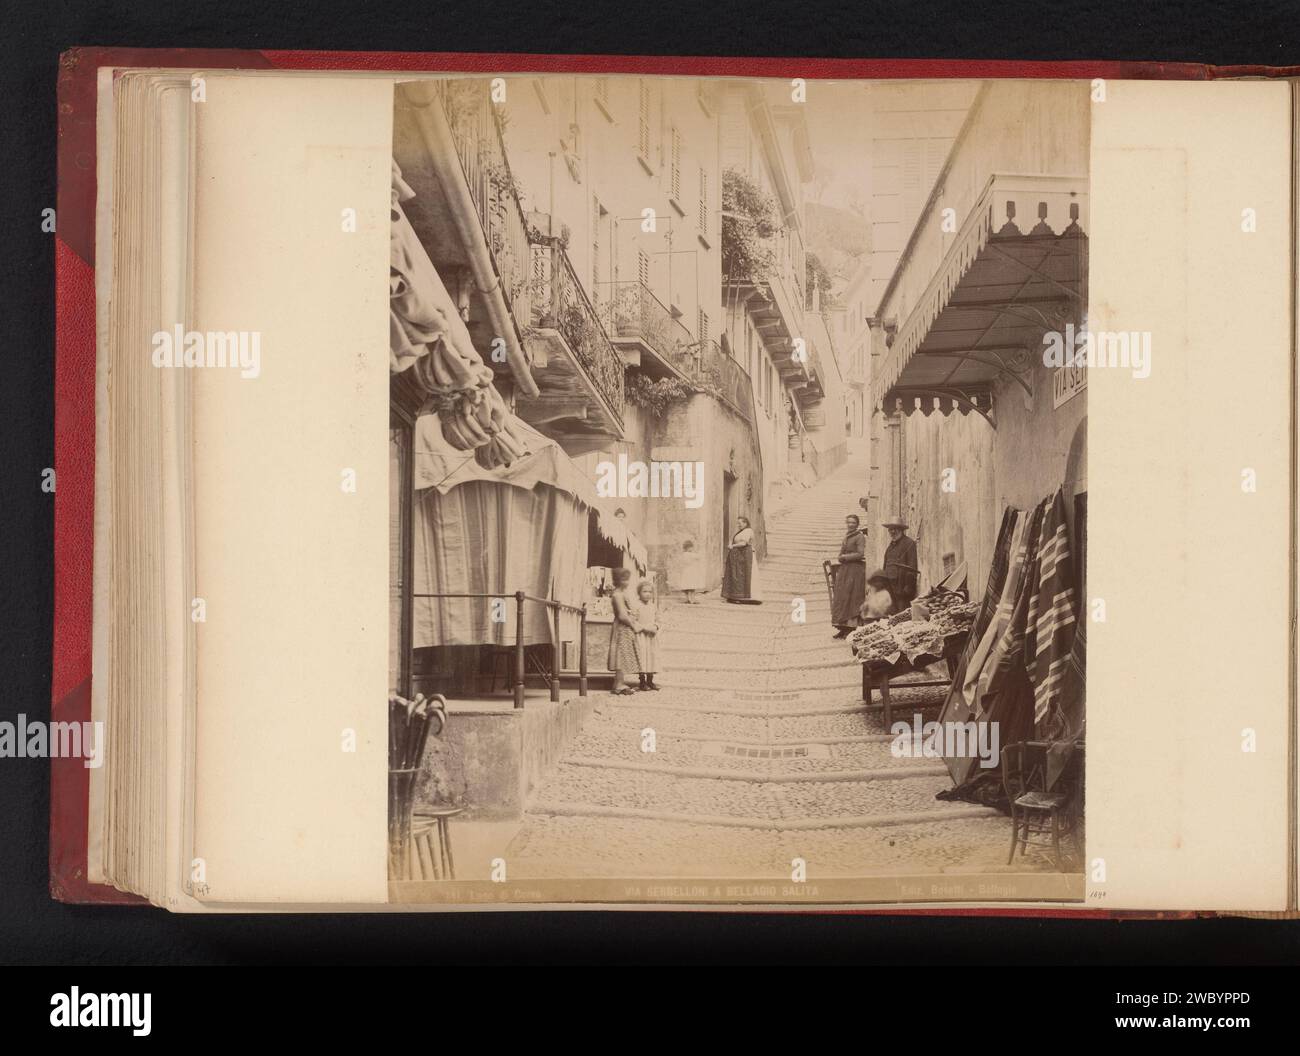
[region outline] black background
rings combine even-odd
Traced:
[[[0,336],[0,523],[3,527],[0,719],[49,716],[52,603],[52,497],[40,491],[41,469],[53,464],[53,237],[40,231],[40,211],[55,204],[55,84],[58,53],[76,45],[904,58],[1119,59],[1300,66],[1300,3],[1194,5],[1062,3],[824,4],[805,0],[739,5],[660,0],[604,6],[582,3],[431,0],[411,5],[310,3],[7,3],[0,99]],[[187,917],[152,909],[71,907],[51,901],[47,889],[48,774],[44,761],[0,759],[0,963],[84,965],[232,963],[327,964],[757,963],[971,964],[1294,964],[1300,961],[1300,924],[1226,919],[1184,922],[1015,920],[1000,918],[901,918],[846,915],[663,913],[524,913]],[[946,985],[1016,991],[1010,976],[997,983],[961,971],[943,976]],[[1217,972],[1214,988],[1231,989],[1241,974]],[[860,979],[862,1001],[879,984]],[[58,987],[78,981],[65,973]]]

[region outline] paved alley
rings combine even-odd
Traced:
[[[661,600],[661,691],[604,698],[561,763],[544,783],[508,853],[514,877],[789,877],[793,857],[805,859],[809,878],[1004,869],[1010,832],[1008,819],[991,809],[934,798],[952,783],[940,759],[894,758],[880,712],[861,706],[861,670],[844,641],[833,641],[822,561],[837,554],[845,515],[856,511],[866,473],[863,464],[852,460],[768,520],[768,557],[761,565],[762,606],[728,605],[714,592],[689,607],[676,595]],[[896,718],[911,719],[905,705],[942,689],[909,689],[895,682]],[[881,527],[868,523],[868,571],[879,553]],[[806,623],[792,620],[793,598],[807,602]],[[654,730],[655,752],[642,752],[644,730]]]

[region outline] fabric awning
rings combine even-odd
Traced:
[[[638,570],[643,574],[648,570],[648,553],[644,544],[622,519],[599,510],[597,510],[597,530],[607,541],[631,557]]]
[[[425,414],[417,419],[414,434],[413,486],[417,492],[431,488],[444,495],[460,485],[475,481],[498,483],[530,491],[541,484],[565,493],[587,507],[596,507],[595,486],[558,444],[521,420],[515,419],[512,427],[528,452],[507,466],[485,467],[474,453],[459,449],[447,441],[437,414]]]
[[[414,196],[394,160],[392,170],[390,260],[390,372],[397,379],[395,392],[402,392],[400,400],[412,413],[416,407],[438,410],[449,445],[461,451],[478,451],[481,460],[491,466],[509,464],[529,450],[520,435],[521,422],[511,413],[494,384],[494,372],[480,357],[456,306],[401,205]]]
[[[431,487],[417,493],[413,505],[413,645],[418,648],[430,646],[507,645],[515,642],[516,624],[515,592],[552,599],[577,607],[585,600],[587,572],[587,508],[573,496],[556,488],[540,487],[529,490],[474,479],[446,493]],[[535,602],[524,602],[524,643],[530,645],[556,642],[553,610]],[[560,641],[579,641],[579,616],[565,609],[560,613]],[[490,598],[422,597],[428,594],[488,594],[506,602]]]
[[[474,348],[469,332],[437,271],[406,216],[401,204],[414,196],[394,161],[392,170],[390,260],[390,371],[395,374],[409,369],[426,356],[436,357],[427,365],[429,377],[440,390],[450,392],[472,390],[492,383],[493,372]]]

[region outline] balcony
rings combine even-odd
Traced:
[[[790,391],[801,412],[806,413],[821,403],[825,396],[824,379],[824,371],[819,347],[810,333],[805,338],[805,355],[802,376],[796,376],[789,384]]]
[[[731,290],[724,290],[724,300],[731,300],[738,294],[752,320],[757,333],[779,374],[783,385],[795,391],[813,382],[811,336],[805,332],[802,294],[791,267],[783,263],[778,253],[778,260],[765,275],[736,279]],[[796,340],[803,340],[806,355],[798,355]]]
[[[519,415],[543,432],[556,437],[570,454],[602,449],[623,435],[624,361],[611,342],[559,239],[538,236],[531,246],[532,278],[530,285],[531,325],[526,341],[541,391],[537,397],[520,401]]]
[[[507,157],[496,110],[490,103],[485,87],[477,81],[440,81],[441,97],[457,158],[507,303],[516,319],[529,318],[528,295],[531,257],[528,229]]]
[[[754,423],[753,391],[750,377],[743,367],[733,358],[725,354],[715,340],[707,340],[678,350],[674,357],[677,369],[698,387],[713,394],[749,423]]]
[[[497,373],[498,388],[515,398],[515,413],[574,455],[597,449],[622,436],[623,362],[612,346],[561,245],[541,235],[527,222],[507,155],[500,122],[484,79],[406,82],[397,87],[394,114],[394,157],[416,197],[406,204],[406,214],[462,314],[476,350]]]
[[[692,343],[691,333],[659,300],[649,288],[639,281],[609,283],[610,298],[599,308],[610,339],[623,354],[627,365],[637,366],[653,378],[680,373],[675,361],[679,350]]]

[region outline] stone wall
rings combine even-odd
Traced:
[[[524,709],[514,709],[509,702],[482,706],[453,704],[445,733],[429,740],[415,792],[415,810],[434,805],[457,805],[465,808],[461,817],[468,821],[497,821],[518,819],[523,815],[542,779],[553,769],[590,714],[596,698],[572,696],[557,703],[546,700],[529,700]]]
[[[656,528],[647,535],[652,568],[670,570],[685,538],[692,538],[703,557],[706,586],[715,590],[721,583],[724,546],[724,505],[729,505],[729,522],[734,533],[738,516],[748,516],[757,535],[759,556],[766,554],[764,515],[764,467],[755,454],[747,421],[724,404],[707,394],[696,394],[688,400],[675,403],[656,424],[651,457],[659,461],[703,461],[705,483],[702,506],[690,510],[681,499],[646,500],[654,509]],[[728,501],[725,476],[733,478]]]

